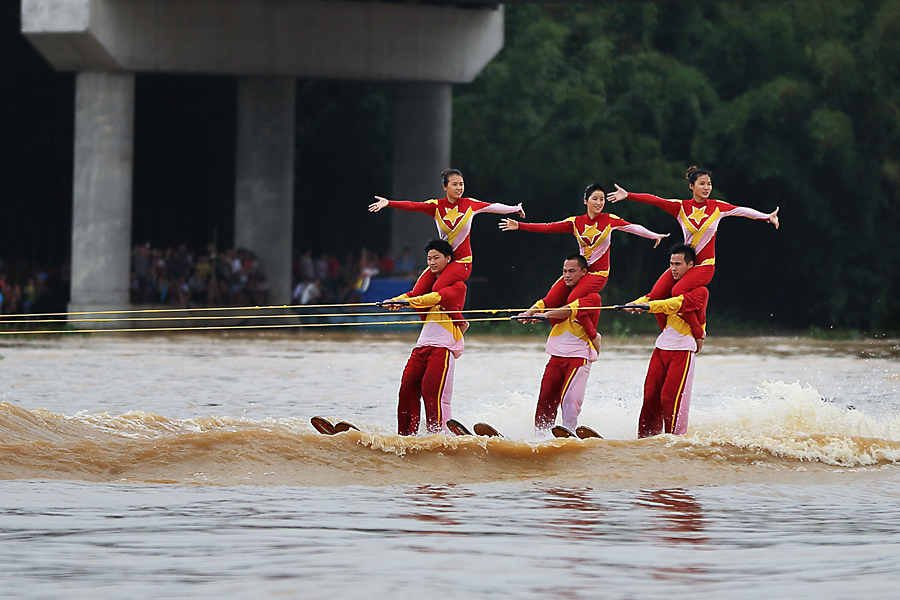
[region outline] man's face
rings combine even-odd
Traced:
[[[426,259],[428,267],[434,275],[439,275],[452,260],[452,256],[447,256],[436,250],[433,249],[428,251]]]
[[[683,254],[673,254],[670,258],[670,268],[674,280],[676,281],[680,280],[689,269],[693,267],[693,262],[686,262]]]
[[[564,262],[563,277],[565,284],[570,288],[575,286],[587,272],[587,269],[582,268],[577,260],[568,260]]]

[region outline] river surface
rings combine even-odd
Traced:
[[[643,379],[653,339],[607,340],[592,373],[580,422],[601,432],[605,440],[537,439],[531,424],[545,356],[540,338],[470,337],[456,368],[453,415],[464,423],[490,422],[506,437],[395,436],[397,384],[415,335],[191,334],[164,336],[103,335],[0,340],[0,597],[5,598],[756,598],[895,598],[900,579],[900,353],[897,340],[827,342],[789,338],[712,338],[698,358],[688,435],[635,440]],[[352,421],[363,431],[319,436],[308,423],[312,415]]]

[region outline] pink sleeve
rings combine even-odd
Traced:
[[[614,230],[622,231],[650,239],[658,239],[663,235],[655,233],[640,225],[628,222],[615,215],[610,215],[610,224]]]
[[[489,203],[476,200],[470,198],[470,204],[473,210],[474,214],[479,214],[483,212],[501,214],[508,214],[517,213],[520,211],[520,207],[507,205],[500,203]]]
[[[735,206],[724,202],[718,201],[717,204],[720,210],[721,217],[733,216],[737,216],[760,220],[769,221],[769,215],[760,211],[751,208]]]

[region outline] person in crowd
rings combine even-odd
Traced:
[[[400,256],[396,261],[394,267],[394,274],[399,277],[408,277],[413,276],[416,272],[416,267],[414,259],[412,257],[410,248],[408,246],[403,248]]]

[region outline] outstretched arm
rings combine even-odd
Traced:
[[[777,230],[780,224],[778,216],[779,208],[777,207],[772,213],[764,213],[753,208],[732,205],[723,203],[727,208],[722,211],[722,216],[739,216],[759,220],[766,221],[772,224]]]
[[[501,230],[507,231],[518,230],[543,233],[573,233],[573,217],[563,221],[548,223],[528,223],[520,222],[510,219],[502,219],[499,226]]]
[[[485,213],[508,214],[516,213],[523,218],[525,217],[525,213],[521,203],[514,205],[508,205],[501,203],[489,203],[474,199],[470,199],[475,214]]]
[[[377,212],[389,206],[401,210],[417,212],[433,215],[437,205],[434,200],[429,200],[421,202],[389,200],[383,197],[375,196],[376,202],[370,204],[368,208],[369,212]]]
[[[631,223],[615,215],[611,215],[613,225],[614,229],[640,236],[646,238],[655,240],[654,248],[658,246],[661,240],[669,236],[669,234],[661,234],[653,232],[641,225]]]

